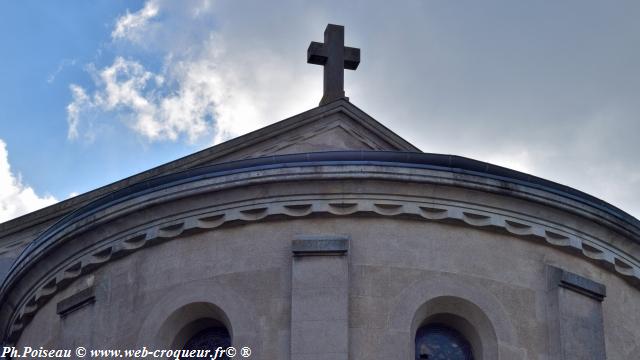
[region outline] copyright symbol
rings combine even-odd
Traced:
[[[236,349],[233,347],[228,347],[226,350],[226,354],[230,357],[232,358],[235,357],[236,353]]]
[[[75,352],[78,357],[85,357],[86,353],[86,349],[83,347],[78,347]]]

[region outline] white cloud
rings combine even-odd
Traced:
[[[98,111],[120,114],[130,128],[150,141],[167,140],[175,140],[181,135],[185,135],[191,142],[210,131],[209,117],[213,114],[211,100],[202,95],[202,86],[196,80],[178,88],[177,93],[163,96],[158,94],[163,88],[164,80],[162,76],[146,70],[143,65],[135,61],[117,57],[112,64],[97,72],[96,81],[97,89],[89,96],[84,88],[74,84],[71,85],[72,101],[67,107],[68,129],[68,138],[73,139],[78,138],[82,124],[81,117],[85,116],[85,122],[95,121],[91,114]]]
[[[309,88],[319,89],[321,79],[313,74],[301,75],[302,71],[292,72],[288,67],[292,57],[264,46],[239,48],[236,39],[228,40],[229,35],[221,31],[206,30],[199,21],[211,17],[212,5],[208,1],[189,3],[193,8],[167,11],[166,23],[180,24],[178,32],[162,32],[162,28],[156,26],[151,32],[147,20],[159,12],[162,6],[173,6],[159,1],[150,1],[138,12],[121,17],[114,30],[115,38],[134,43],[143,35],[146,49],[153,46],[164,55],[164,63],[161,69],[154,72],[148,69],[138,60],[116,56],[112,64],[100,69],[88,67],[95,81],[92,89],[71,85],[72,101],[67,107],[68,137],[73,140],[83,135],[91,137],[92,122],[96,121],[96,113],[110,114],[109,119],[120,119],[137,134],[150,141],[174,141],[183,138],[191,143],[206,136],[216,143],[247,132],[314,106],[320,96],[318,91],[313,91]],[[198,34],[185,46],[185,34]]]
[[[8,159],[8,152],[4,141],[0,138],[0,223],[50,205],[58,202],[55,198],[49,195],[42,197],[36,194],[34,189],[22,183],[21,177],[12,173]]]
[[[67,105],[68,136],[69,139],[74,139],[78,137],[78,129],[80,118],[80,113],[87,104],[89,99],[85,92],[83,88],[77,85],[73,84],[69,87],[72,93],[72,102]]]
[[[135,41],[141,40],[138,36],[139,30],[144,28],[149,22],[149,20],[157,16],[159,11],[158,5],[153,1],[148,1],[142,9],[134,13],[129,13],[129,12],[117,19],[114,30],[112,32],[111,36],[115,39],[123,38]]]

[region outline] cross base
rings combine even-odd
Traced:
[[[319,106],[322,106],[341,99],[348,101],[349,101],[349,97],[342,95],[344,96],[327,96],[327,94],[325,94],[322,98],[319,104]]]

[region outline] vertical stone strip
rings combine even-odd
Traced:
[[[15,259],[16,258],[4,257],[0,257],[0,284],[2,283],[9,272],[10,269]]]
[[[348,238],[341,236],[301,236],[294,240],[292,246],[293,257],[292,266],[291,327],[291,360],[326,360],[331,359],[348,360],[348,305],[349,301],[348,250]]]
[[[548,271],[550,281],[549,296],[549,306],[551,323],[550,332],[550,351],[552,359],[571,360],[585,359],[602,360],[606,359],[602,304],[606,294],[606,289],[604,285],[565,270],[549,266]]]

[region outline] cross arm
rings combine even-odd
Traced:
[[[344,49],[344,68],[347,69],[352,70],[356,70],[360,62],[360,48],[346,47]]]
[[[319,65],[325,65],[327,61],[328,57],[328,52],[326,47],[324,43],[315,42],[311,42],[308,48],[307,53],[307,63]],[[356,70],[360,62],[360,49],[351,47],[344,47],[344,68],[351,70]]]
[[[319,65],[324,65],[328,58],[327,50],[323,43],[315,42],[311,42],[308,48],[307,53],[307,63]]]

